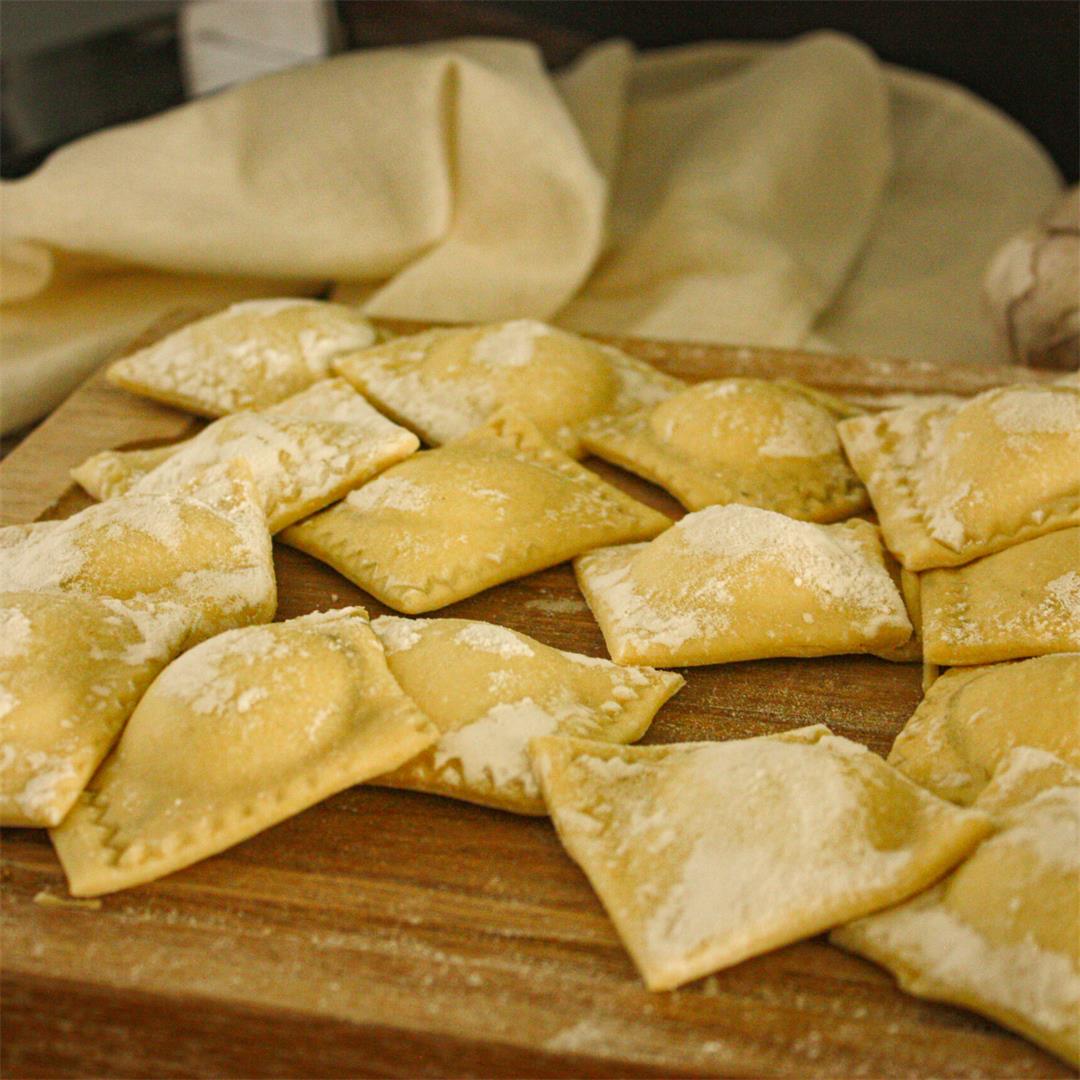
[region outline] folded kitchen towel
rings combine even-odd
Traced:
[[[936,80],[884,66],[859,42],[822,32],[783,46],[707,44],[639,56],[622,41],[600,45],[554,76],[529,43],[479,39],[359,52],[261,79],[143,121],[92,135],[60,150],[32,175],[1,187],[0,412],[5,430],[24,424],[56,404],[109,350],[170,308],[216,306],[255,295],[315,293],[329,285],[373,315],[467,322],[530,315],[583,331],[855,351],[967,362],[999,359],[978,290],[986,263],[1000,242],[1039,215],[1060,191],[1061,180],[1044,151],[1019,127],[966,92]]]

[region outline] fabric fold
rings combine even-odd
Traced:
[[[957,87],[884,66],[860,43],[826,31],[781,45],[710,43],[637,57],[626,42],[602,42],[555,76],[546,71],[535,46],[509,40],[477,39],[357,52],[256,80],[149,119],[97,133],[61,149],[29,177],[1,185],[0,372],[3,430],[19,427],[51,408],[108,353],[170,309],[219,307],[252,296],[311,294],[336,282],[335,299],[360,304],[368,314],[460,323],[538,317],[579,331],[883,353],[938,360],[998,360],[979,298],[986,258],[1003,240],[1039,214],[1058,192],[1061,178],[1033,138]]]

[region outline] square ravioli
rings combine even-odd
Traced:
[[[657,711],[686,681],[679,675],[647,668],[620,667],[608,661],[559,650],[502,626],[473,620],[381,617],[371,624],[385,649],[390,670],[404,690],[441,731],[438,743],[394,772],[376,779],[374,783],[435,793],[523,814],[542,815],[547,813],[526,754],[531,738],[552,734],[581,736],[614,743],[634,742],[644,734]]]
[[[271,546],[264,511],[245,463],[235,461],[200,472],[174,494],[128,495],[95,505],[65,519],[0,528],[0,579],[8,591],[53,591],[88,594],[158,608],[169,606],[189,613],[192,627],[186,645],[229,629],[274,618],[276,589]]]
[[[950,669],[935,681],[896,739],[887,760],[913,780],[942,797],[964,805],[973,802],[1005,758],[1016,747],[1025,746],[1051,753],[1080,769],[1080,733],[1076,709],[1080,702],[1080,653],[1054,655],[1013,663]]]
[[[920,575],[925,659],[941,665],[982,664],[1080,649],[1080,527],[1053,532],[981,558],[961,567],[927,571]]]
[[[805,657],[854,652],[878,652],[904,645],[913,631],[900,593],[886,567],[877,528],[859,519],[831,526],[800,522],[770,511],[733,504],[691,513],[651,543],[600,549],[574,561],[578,582],[600,626],[612,658],[619,663],[672,667],[771,657]]]
[[[945,880],[906,903],[834,930],[830,940],[889,969],[908,993],[974,1010],[1031,1039],[1075,1066],[1080,1065],[1080,891],[1076,888],[1080,862],[1080,773],[1047,753],[1029,748],[1015,749],[974,804],[992,815],[999,829]]]
[[[157,342],[109,365],[108,381],[127,390],[203,416],[218,417],[244,409],[264,407],[297,392],[328,375],[332,359],[374,343],[376,335],[370,323],[355,308],[308,299],[281,298],[241,302],[180,329]]]
[[[415,449],[420,444],[415,436],[383,417],[344,379],[335,377],[321,380],[273,405],[257,410],[259,416],[279,422],[282,417],[316,422],[325,425],[353,424],[355,439],[373,442],[366,449],[372,458],[406,443]],[[104,500],[127,492],[147,474],[171,458],[189,449],[200,435],[179,442],[145,449],[107,450],[93,455],[71,471],[71,477],[95,499]],[[249,453],[245,459],[254,471],[258,464]],[[265,453],[260,456],[264,467],[270,464]]]
[[[167,605],[157,610],[113,599],[71,593],[0,593],[0,825],[48,827],[61,821],[114,742],[145,689],[188,638],[191,623],[184,609]]]
[[[484,422],[495,411],[509,406],[530,419],[547,439],[576,458],[583,453],[576,428],[584,421],[601,413],[624,412],[656,402],[684,388],[686,384],[616,349],[531,320],[520,320],[492,325],[438,329],[394,340],[337,361],[334,366],[380,409],[419,434],[429,445],[439,445],[459,438]]]
[[[991,828],[985,815],[955,808],[914,785],[866,748],[834,735],[821,725],[779,735],[721,742],[624,747],[570,738],[541,738],[530,744],[533,764],[560,840],[590,880],[650,990],[669,989],[903,899],[932,883],[973,848]]]
[[[343,502],[283,532],[281,539],[325,562],[392,609],[412,614],[429,611],[465,598],[493,586],[557,564],[595,547],[653,537],[672,524],[669,518],[626,495],[545,442],[536,429],[521,417],[502,412],[468,436],[435,450],[418,453],[351,493]]]
[[[770,509],[804,521],[829,522],[848,517],[870,505],[866,491],[846,461],[836,430],[837,419],[854,411],[798,384],[752,378],[729,378],[699,383],[656,404],[628,414],[599,417],[584,426],[581,439],[588,450],[665,488],[691,511],[718,504],[738,503]]]
[[[155,463],[147,458],[162,451],[107,452],[86,462],[72,475],[100,488],[107,485],[93,482],[105,473],[109,489],[143,493],[170,493],[207,466],[238,459],[247,463],[265,506],[270,532],[275,532],[327,506],[384,469],[412,454],[420,444],[415,435],[377,413],[361,396],[350,390],[354,398],[348,419],[321,419],[279,410],[243,411],[215,421],[193,438],[169,450],[165,459]],[[139,475],[141,467],[149,462],[151,469]],[[141,455],[133,461],[127,455],[132,453]]]
[[[432,744],[439,732],[398,687],[362,609],[342,609],[222,634],[191,650],[163,671],[136,707],[118,744],[67,817],[51,834],[73,896],[99,895],[151,881],[229,847],[343,789],[394,768]]]
[[[840,436],[853,467],[868,489],[888,547],[910,571],[959,565],[1080,521],[1080,387],[1068,384],[1014,386],[991,390],[958,404],[919,405],[840,422]]]

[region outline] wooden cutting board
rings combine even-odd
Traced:
[[[547,820],[528,819],[421,794],[357,786],[210,860],[146,886],[70,907],[47,902],[67,895],[61,870],[44,831],[3,829],[2,1066],[6,1076],[525,1076],[1069,1076],[1066,1066],[986,1020],[904,995],[885,971],[813,938],[665,994],[646,991],[582,872],[564,854]],[[863,657],[742,663],[685,671],[689,684],[661,711],[645,742],[755,736],[819,722],[884,754],[920,698],[920,668]],[[190,417],[110,388],[98,374],[67,401],[0,465],[0,517],[5,524],[70,514],[89,502],[69,484],[66,470],[99,449],[177,438],[198,427]],[[1035,374],[1014,368],[966,368],[752,349],[630,341],[627,350],[689,380],[735,373],[785,376],[858,397],[923,392],[970,392]],[[501,622],[559,648],[605,656],[601,636],[566,565],[490,591],[437,613]],[[327,567],[278,545],[279,618],[359,602],[378,615],[387,610]],[[611,467],[589,462],[621,487],[676,516],[679,508],[665,493]]]

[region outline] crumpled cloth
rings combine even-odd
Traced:
[[[3,429],[21,426],[51,408],[110,351],[170,308],[216,306],[255,295],[314,294],[329,286],[374,316],[474,322],[529,315],[582,331],[978,362],[1001,359],[979,290],[986,264],[999,244],[1046,209],[1062,187],[1056,168],[1028,133],[969,93],[939,80],[883,66],[861,43],[820,32],[786,45],[706,44],[640,55],[622,41],[603,43],[554,76],[527,42],[479,39],[353,53],[273,75],[139,122],[97,133],[60,150],[30,176],[0,187],[0,391]]]

